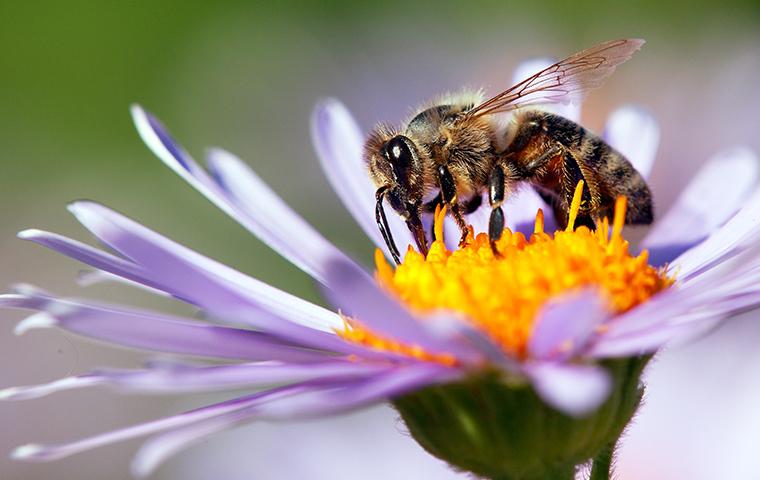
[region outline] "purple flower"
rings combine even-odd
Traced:
[[[37,311],[17,326],[17,334],[36,328],[58,327],[93,339],[143,350],[210,359],[215,363],[154,363],[141,370],[103,369],[38,386],[8,388],[0,392],[0,398],[11,400],[34,398],[65,389],[107,384],[119,390],[164,393],[249,389],[252,393],[185,413],[62,445],[24,445],[12,453],[16,458],[35,461],[53,460],[95,447],[138,436],[151,435],[133,462],[134,475],[146,476],[169,455],[207,435],[254,420],[301,418],[334,414],[395,399],[414,434],[426,435],[413,425],[415,392],[434,390],[498,371],[498,381],[529,387],[545,405],[569,418],[587,418],[622,387],[612,362],[646,358],[667,343],[703,333],[730,316],[760,305],[760,251],[760,191],[756,190],[757,161],[752,151],[731,149],[709,161],[641,243],[653,266],[664,266],[659,275],[676,283],[622,311],[613,310],[598,288],[586,288],[550,298],[536,314],[523,350],[509,350],[481,325],[451,308],[421,312],[373,277],[290,209],[251,169],[227,151],[211,150],[207,170],[198,165],[153,116],[136,106],[131,110],[139,133],[150,149],[166,164],[232,218],[320,283],[334,310],[328,310],[273,287],[193,251],[96,202],[74,202],[68,210],[113,253],[40,229],[23,231],[18,235],[96,268],[88,280],[117,280],[186,302],[202,311],[207,322],[119,305],[61,298],[30,286],[18,286],[15,292],[0,296],[0,306]],[[387,248],[374,222],[374,191],[361,160],[363,134],[345,108],[333,99],[317,107],[312,125],[315,146],[325,172],[342,201],[379,250]],[[646,112],[626,106],[613,114],[605,128],[604,139],[627,155],[644,176],[651,170],[659,139],[658,126]],[[513,231],[533,230],[533,218],[542,201],[527,189],[508,204],[508,222]],[[390,225],[400,245],[414,244],[402,221],[391,215]],[[468,217],[476,232],[484,230],[484,210]],[[365,334],[364,342],[347,333],[346,321]],[[561,113],[576,120],[580,110],[570,105]],[[625,387],[638,392],[638,374]],[[439,228],[456,231],[447,221]]]

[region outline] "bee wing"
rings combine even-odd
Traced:
[[[606,78],[614,72],[616,66],[628,60],[645,42],[641,39],[620,39],[602,43],[577,53],[538,72],[510,88],[474,107],[467,114],[468,118],[490,114],[508,112],[525,106],[550,103],[568,103],[581,100],[587,92],[601,85]]]

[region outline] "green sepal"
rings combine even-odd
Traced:
[[[412,435],[424,449],[457,469],[495,480],[561,480],[574,478],[576,467],[589,461],[617,441],[639,405],[643,392],[640,382],[641,373],[650,357],[637,357],[603,362],[614,380],[610,396],[597,410],[582,418],[567,416],[544,403],[528,383],[515,381],[495,372],[478,373],[458,382],[430,387],[396,399],[394,404]]]

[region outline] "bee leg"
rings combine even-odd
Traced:
[[[567,206],[571,205],[576,186],[583,179],[584,185],[581,198],[581,208],[575,220],[574,227],[585,226],[592,230],[596,230],[596,224],[588,212],[594,210],[592,206],[594,202],[589,183],[580,167],[579,163],[573,155],[569,152],[565,152],[563,164],[565,172],[564,187],[565,202]],[[567,218],[568,213],[565,213],[565,218]],[[567,220],[563,227],[567,225]]]
[[[439,192],[432,200],[423,204],[423,211],[426,213],[434,213],[438,205],[442,203],[441,193]]]
[[[375,216],[377,225],[392,257],[397,265],[400,265],[400,254],[394,241],[392,235],[383,206],[383,201],[388,188],[384,186],[377,190],[376,195],[376,199]]]
[[[552,159],[562,154],[565,150],[562,146],[557,143],[555,143],[544,151],[544,152],[527,162],[524,167],[526,176],[532,176],[539,169],[544,166]]]
[[[457,201],[456,184],[452,175],[445,165],[440,165],[438,169],[440,185],[440,192],[443,202],[450,207],[450,211],[460,230],[461,235],[459,245],[462,246],[466,241],[468,233],[467,225],[463,214]]]
[[[497,256],[500,255],[496,247],[496,241],[500,239],[504,229],[505,221],[502,205],[505,198],[505,176],[503,168],[499,165],[495,165],[489,176],[489,202],[492,209],[489,220],[489,239],[492,252]]]
[[[409,217],[406,222],[407,226],[412,233],[416,244],[420,253],[426,257],[428,252],[427,238],[426,238],[423,225],[420,218],[418,211],[409,212]]]
[[[461,233],[459,244],[460,247],[465,246],[469,232],[466,221],[462,212],[459,204],[453,203],[451,206],[452,215],[456,222]]]

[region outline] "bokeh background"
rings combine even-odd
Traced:
[[[652,182],[660,212],[666,209],[700,164],[721,148],[743,143],[760,151],[760,4],[755,0],[727,2],[515,2],[511,1],[414,3],[409,1],[235,2],[152,1],[116,2],[58,1],[12,2],[0,0],[0,285],[30,282],[60,294],[99,297],[181,312],[183,307],[119,286],[77,287],[73,281],[81,265],[14,238],[17,230],[37,226],[90,241],[64,209],[67,202],[81,197],[99,200],[190,246],[293,293],[321,301],[308,278],[215,209],[155,159],[139,141],[128,116],[129,103],[138,102],[156,113],[198,158],[207,146],[222,145],[248,161],[286,200],[332,240],[361,260],[370,260],[371,247],[330,190],[318,166],[309,138],[309,114],[320,97],[337,96],[353,110],[365,130],[378,120],[398,121],[429,96],[466,85],[485,87],[490,93],[507,86],[516,62],[533,55],[563,56],[607,39],[631,36],[647,38],[647,46],[584,104],[584,124],[597,131],[617,104],[634,102],[650,108],[662,123],[662,143]],[[626,439],[618,459],[620,479],[760,479],[760,458],[754,450],[760,441],[760,313],[737,319],[702,341],[663,353],[649,372],[648,401]],[[156,479],[378,479],[463,478],[425,455],[404,433],[391,410],[382,407],[340,418],[296,424],[255,424],[213,437],[174,458],[156,473]],[[0,403],[0,479],[129,479],[128,463],[140,441],[106,447],[51,464],[25,464],[9,461],[6,454],[19,443],[65,441],[172,413],[210,401],[211,397],[126,396],[96,390],[63,393],[30,402]],[[89,343],[56,331],[36,331],[15,338],[11,330],[24,313],[0,311],[0,387],[44,382],[99,365],[138,366],[145,356]]]

